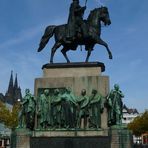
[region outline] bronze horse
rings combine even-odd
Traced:
[[[88,62],[90,56],[95,44],[99,44],[105,46],[107,50],[109,57],[109,59],[112,59],[112,54],[106,42],[105,42],[100,38],[101,32],[101,21],[103,22],[105,26],[108,25],[112,24],[111,23],[108,10],[107,7],[102,7],[100,8],[96,8],[90,12],[89,16],[88,16],[87,20],[84,20],[86,27],[87,36],[83,36],[83,34],[81,33],[77,33],[76,37],[71,41],[70,42],[66,40],[66,30],[67,24],[56,26],[48,26],[45,30],[45,32],[41,39],[38,51],[39,52],[45,47],[51,37],[54,35],[55,39],[55,43],[51,50],[52,50],[51,52],[50,63],[53,63],[53,58],[56,51],[60,46],[63,46],[63,48],[61,51],[65,58],[68,64],[70,61],[66,53],[67,51],[72,50],[76,50],[79,44],[80,45],[85,45],[85,49],[87,52],[86,62]]]

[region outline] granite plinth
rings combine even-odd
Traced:
[[[88,63],[84,62],[76,62],[74,63],[54,63],[52,64],[48,63],[42,66],[42,69],[47,68],[45,69],[58,68],[78,68],[83,67],[81,68],[88,67],[100,67],[102,72],[106,71],[105,70],[105,66],[104,63],[98,62],[86,62]]]
[[[105,67],[103,63],[96,62],[93,62],[89,63],[71,63],[67,64],[63,63],[51,64],[46,64],[42,67],[43,71],[43,77],[48,77],[52,78],[53,76],[53,78],[58,77],[72,77],[89,76],[98,76],[100,73],[105,71]]]

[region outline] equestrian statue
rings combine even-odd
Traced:
[[[68,64],[70,61],[66,53],[70,50],[76,50],[79,45],[81,46],[84,45],[87,52],[87,56],[85,62],[88,62],[92,51],[93,51],[95,44],[99,44],[105,46],[107,50],[109,57],[109,59],[112,59],[112,54],[106,42],[105,42],[100,38],[101,32],[101,22],[103,22],[105,26],[111,24],[111,21],[109,15],[108,8],[106,7],[101,7],[93,9],[86,20],[83,19],[84,13],[86,9],[86,5],[82,8],[79,4],[79,0],[73,0],[70,7],[69,11],[69,15],[67,24],[65,24],[57,26],[53,25],[49,26],[45,29],[44,35],[42,37],[39,45],[38,52],[42,51],[43,49],[46,45],[51,37],[54,36],[55,38],[55,43],[51,50],[50,63],[53,63],[53,59],[56,51],[59,47],[63,46],[62,50],[61,51],[65,58]]]

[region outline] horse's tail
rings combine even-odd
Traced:
[[[54,30],[56,26],[50,26],[46,27],[44,34],[41,39],[38,50],[38,52],[42,51],[44,47],[45,47],[49,40],[53,35],[54,34]]]

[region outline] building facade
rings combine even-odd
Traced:
[[[123,114],[122,124],[123,122],[123,124],[127,124],[133,121],[135,117],[137,117],[139,115],[139,111],[138,113],[137,109],[133,109],[129,108],[125,105],[123,107],[123,112],[122,110]]]
[[[123,116],[122,123],[127,125],[128,124],[134,120],[134,118],[135,118],[140,115],[138,111],[137,110],[137,109],[128,108],[125,104],[123,107],[123,111],[121,112],[123,112]],[[141,137],[137,137],[133,135],[133,142],[136,143],[141,143],[142,140]]]

